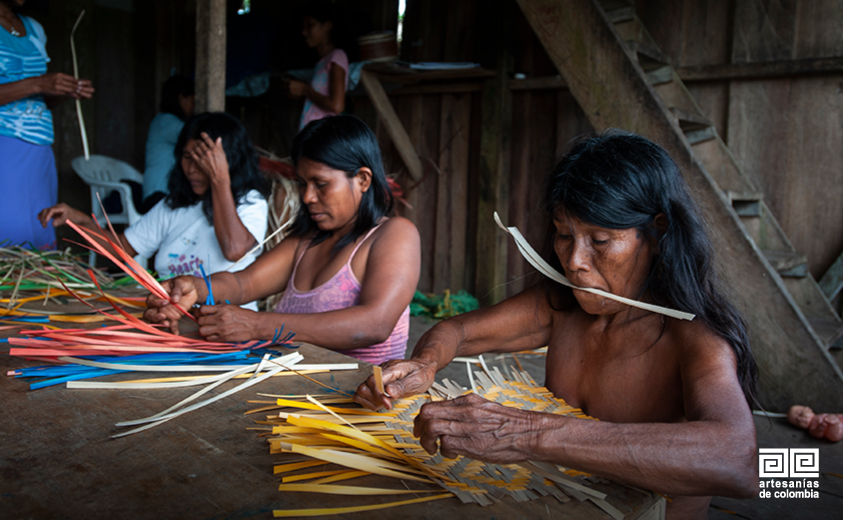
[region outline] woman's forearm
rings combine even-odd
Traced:
[[[0,84],[0,105],[4,105],[16,101],[41,93],[41,91],[36,77],[31,77],[25,79],[4,84]]]
[[[224,186],[213,186],[212,195],[214,211],[214,230],[223,255],[227,260],[235,262],[244,256],[256,243],[255,239],[240,219],[235,202],[232,195],[229,183],[227,181]]]
[[[305,89],[305,96],[313,103],[323,110],[336,114],[342,113],[344,109],[344,95],[342,99],[334,99],[333,97],[319,93],[309,85]]]
[[[348,350],[366,347],[384,342],[391,334],[400,316],[393,313],[380,312],[364,305],[358,305],[343,309],[313,314],[287,314],[265,313],[258,326],[260,330],[260,338],[270,339],[283,323],[285,331],[296,332],[296,341],[303,341],[336,351]]]
[[[547,414],[533,414],[538,416],[533,423],[533,431],[524,436],[525,451],[531,458],[600,475],[616,481],[669,494],[684,495],[709,495],[749,497],[757,492],[756,447],[754,428],[749,425],[740,426],[716,421],[696,421],[680,423],[657,423],[621,424],[554,416]]]

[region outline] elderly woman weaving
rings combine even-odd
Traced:
[[[757,372],[741,316],[719,291],[712,270],[711,249],[703,223],[677,167],[665,151],[653,143],[633,135],[610,134],[581,141],[554,169],[548,186],[546,207],[553,232],[553,253],[546,258],[575,285],[696,314],[694,321],[684,321],[626,305],[608,297],[544,281],[497,305],[441,322],[420,339],[410,360],[389,362],[383,372],[386,395],[379,392],[372,377],[359,387],[355,399],[369,408],[390,407],[392,399],[425,391],[433,383],[435,372],[456,357],[492,352],[512,352],[547,346],[546,385],[554,394],[601,421],[589,421],[504,407],[473,395],[424,405],[414,427],[426,451],[452,457],[458,455],[501,463],[540,459],[669,495],[669,518],[706,518],[711,495],[750,497],[757,493],[756,438],[749,403],[753,402]]]

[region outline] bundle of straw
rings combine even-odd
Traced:
[[[45,305],[50,301],[69,294],[65,288],[77,290],[77,294],[88,299],[102,297],[85,293],[96,289],[96,285],[85,278],[93,275],[101,287],[109,291],[136,284],[132,277],[124,276],[116,280],[107,274],[85,263],[78,257],[71,254],[69,249],[64,251],[41,251],[15,246],[13,247],[0,247],[0,302],[6,305],[6,314],[21,315],[25,313],[38,314],[45,313],[40,309],[22,310],[20,305],[31,302],[40,301]],[[125,299],[127,305],[139,305],[136,301]]]
[[[464,503],[490,505],[508,496],[517,501],[525,501],[551,495],[564,504],[572,499],[589,500],[615,518],[623,518],[623,514],[605,501],[606,495],[589,487],[592,482],[605,479],[544,463],[494,464],[463,458],[445,459],[439,454],[429,456],[412,435],[414,417],[422,405],[431,400],[455,397],[467,392],[445,379],[442,384],[435,384],[429,394],[396,400],[392,411],[376,413],[356,406],[337,407],[328,405],[351,405],[351,400],[343,398],[301,399],[278,398],[275,403],[246,413],[263,412],[279,409],[283,411],[256,422],[271,427],[270,454],[294,453],[312,460],[281,464],[275,467],[275,474],[283,475],[279,491],[304,492],[346,495],[378,495],[410,493],[433,493],[430,489],[388,489],[334,484],[343,481],[372,474],[437,485],[448,493],[413,500],[361,507],[274,511],[275,517],[328,515],[375,509],[455,496]],[[506,406],[588,419],[581,411],[554,397],[546,388],[538,387],[527,373],[511,370],[509,381],[496,369],[475,373],[477,394]],[[295,471],[327,463],[336,465],[337,469],[301,474],[291,474]]]

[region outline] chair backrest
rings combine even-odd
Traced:
[[[119,182],[123,180],[130,180],[143,184],[143,175],[130,165],[120,160],[105,156],[97,155],[91,155],[88,160],[83,156],[77,157],[71,161],[72,169],[90,186],[91,196],[92,212],[100,223],[104,224],[105,220],[97,195],[102,201],[113,191],[118,191],[123,209],[121,213],[108,215],[110,221],[114,224],[126,224],[130,226],[139,220],[141,216],[136,209],[133,202],[130,185]],[[94,266],[96,253],[91,252],[89,256],[89,263]],[[146,258],[136,256],[135,258],[141,265],[146,266]]]
[[[91,155],[87,161],[82,155],[72,160],[72,167],[75,172],[89,184],[97,181],[118,182],[124,179],[134,181],[139,183],[143,183],[143,175],[137,170],[126,162],[106,156],[98,155]]]
[[[119,182],[123,180],[130,180],[143,184],[143,175],[130,165],[117,159],[99,155],[92,155],[87,160],[82,156],[73,159],[71,163],[73,170],[90,186],[92,210],[98,220],[103,221],[104,217],[97,194],[102,201],[113,191],[117,191],[120,195],[121,203],[124,210],[120,213],[107,215],[113,224],[124,224],[131,225],[140,219],[140,214],[136,209],[133,202],[129,185]]]

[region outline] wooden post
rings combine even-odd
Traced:
[[[197,0],[196,33],[195,112],[223,111],[225,107],[226,49],[226,0]]]
[[[507,235],[501,232],[493,220],[493,213],[497,210],[504,223],[508,222],[508,195],[510,168],[510,149],[512,118],[512,97],[509,83],[513,60],[509,47],[512,25],[511,21],[504,13],[506,9],[502,8],[495,21],[497,46],[495,50],[496,76],[484,82],[481,91],[481,124],[479,173],[478,186],[479,191],[477,221],[476,250],[477,265],[475,277],[475,290],[481,305],[492,305],[505,298]],[[500,1],[497,6],[505,6]]]

